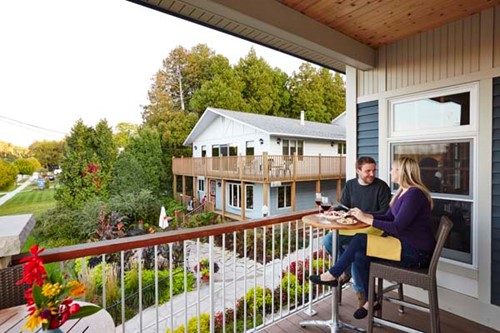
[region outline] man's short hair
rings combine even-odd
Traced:
[[[376,164],[375,160],[371,157],[367,156],[360,156],[356,162],[356,168],[357,170],[361,170],[362,166],[366,164]]]

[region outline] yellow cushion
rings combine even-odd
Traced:
[[[383,234],[383,231],[380,230],[374,227],[370,226],[371,227],[361,229],[345,230],[339,230],[339,235],[353,236],[358,233],[374,234],[375,235],[379,236]]]
[[[396,261],[401,261],[401,242],[397,238],[390,236],[386,237],[382,237],[370,234],[369,234],[367,238],[367,256],[379,258]]]

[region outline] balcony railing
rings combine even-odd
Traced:
[[[311,304],[325,297],[326,289],[310,286],[307,282],[308,275],[326,269],[330,264],[321,252],[321,236],[325,231],[302,226],[301,217],[314,211],[309,211],[281,216],[158,233],[50,249],[41,254],[45,263],[60,263],[59,269],[76,272],[87,286],[86,300],[101,304],[113,316],[118,332],[165,332],[184,331],[181,327],[197,327],[197,332],[247,332],[262,329],[287,316],[310,308]],[[14,263],[18,264],[23,255],[14,258]],[[199,266],[208,260],[206,267]]]
[[[174,175],[197,176],[203,176],[213,178],[235,179],[261,182],[268,181],[302,181],[324,179],[338,179],[345,178],[345,156],[297,156],[269,155],[265,154],[257,156],[228,156],[212,157],[190,158],[175,158],[173,161],[172,170]]]

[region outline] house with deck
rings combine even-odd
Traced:
[[[331,200],[335,201],[345,178],[345,126],[338,125],[336,119],[330,123],[307,122],[303,111],[300,119],[293,119],[211,108],[207,108],[183,144],[192,147],[193,154],[192,158],[176,158],[173,162],[174,179],[181,179],[182,184],[186,184],[185,177],[191,177],[192,188],[181,186],[183,195],[193,194],[199,202],[204,201],[210,204],[213,210],[224,216],[237,220],[294,212],[314,207],[315,192],[321,192]],[[338,117],[341,122],[344,117]]]

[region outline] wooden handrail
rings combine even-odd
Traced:
[[[45,250],[40,256],[43,258],[44,263],[57,262],[89,256],[93,256],[118,252],[138,248],[148,247],[158,245],[198,238],[217,235],[272,225],[300,219],[304,216],[317,212],[317,210],[309,210],[296,213],[248,220],[207,226],[195,228],[170,231],[144,235],[108,240],[92,243],[87,243]],[[12,259],[13,265],[20,264],[19,260],[29,255],[29,253],[24,253],[14,256]]]

